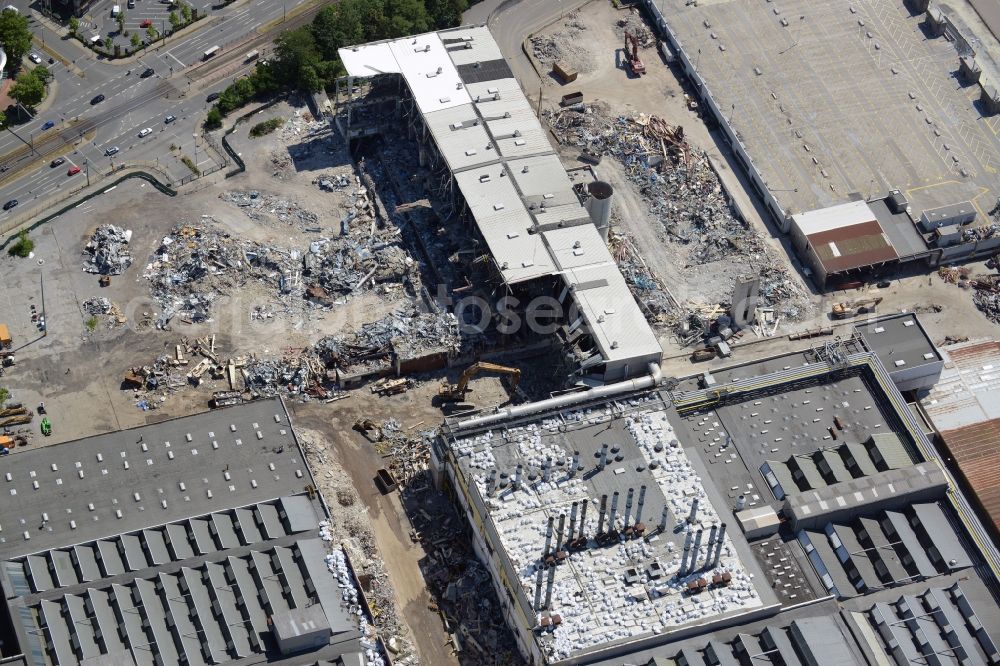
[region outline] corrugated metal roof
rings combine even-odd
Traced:
[[[793,215],[792,220],[794,225],[799,229],[803,236],[807,236],[876,220],[876,217],[865,201],[855,201]]]
[[[808,241],[828,273],[849,270],[896,259],[897,255],[884,231],[876,220],[807,235]]]
[[[943,442],[996,529],[1000,531],[1000,418],[952,430],[942,433]]]
[[[493,39],[486,26],[462,26],[442,34],[442,40],[448,49],[449,54],[456,65],[461,65],[503,59],[503,55],[499,47]],[[458,41],[462,40],[464,44]]]
[[[1000,341],[974,341],[939,348],[945,359],[944,369],[938,382],[921,403],[932,423],[939,432],[951,430],[1000,418]]]

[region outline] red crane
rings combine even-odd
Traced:
[[[646,73],[645,67],[638,54],[638,42],[634,35],[627,30],[624,31],[625,45],[624,51],[627,65],[634,75],[639,76]]]

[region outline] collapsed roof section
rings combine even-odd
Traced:
[[[568,296],[591,335],[605,364],[605,379],[613,380],[644,372],[649,362],[659,360],[663,351],[631,294],[605,243],[576,194],[555,151],[487,28],[477,25],[340,49],[340,55],[349,76],[367,78],[385,74],[399,74],[406,84],[427,130],[491,253],[495,266],[508,285],[559,275],[564,285],[561,300],[568,306]]]

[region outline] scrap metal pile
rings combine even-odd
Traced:
[[[234,293],[251,281],[258,281],[276,292],[291,293],[301,275],[301,257],[298,251],[236,238],[207,224],[215,222],[206,216],[204,225],[179,224],[165,237],[144,272],[144,276],[150,283],[152,296],[163,309],[157,324],[163,328],[175,315],[196,322],[209,320],[212,302],[217,296]]]
[[[973,304],[991,321],[1000,325],[1000,274],[982,274],[973,276],[969,267],[940,267],[937,274],[947,283],[956,285],[962,288],[973,290]],[[987,267],[997,268],[998,262],[995,258],[987,262]]]
[[[83,252],[85,257],[83,267],[86,272],[104,275],[120,275],[132,264],[132,257],[127,247],[133,232],[110,224],[99,226],[85,246]]]
[[[661,223],[666,240],[683,249],[681,263],[696,266],[720,262],[728,266],[742,264],[742,272],[760,274],[762,305],[775,307],[785,318],[798,319],[808,297],[790,275],[783,258],[775,257],[763,238],[755,229],[736,214],[706,153],[695,149],[686,142],[682,128],[670,125],[658,117],[644,115],[607,117],[597,105],[579,105],[554,112],[549,122],[563,145],[576,146],[593,154],[613,158],[621,164],[628,179],[645,202],[652,218]]]
[[[367,287],[385,293],[406,286],[415,291],[420,283],[416,265],[402,245],[396,227],[380,228],[373,224],[344,235],[315,240],[303,251],[238,238],[220,229],[211,218],[205,217],[202,224],[186,224],[177,226],[166,236],[145,270],[144,277],[150,281],[152,297],[164,308],[157,325],[163,328],[175,315],[194,322],[210,319],[212,304],[218,297],[236,293],[250,283],[258,283],[284,303],[304,296],[312,303],[322,306],[330,306]]]
[[[364,324],[355,332],[324,337],[314,344],[314,351],[327,367],[345,370],[355,370],[384,366],[391,355],[404,359],[417,358],[424,354],[439,351],[456,354],[460,351],[463,341],[455,316],[447,312],[434,313],[421,311],[413,307],[406,307],[378,320]]]

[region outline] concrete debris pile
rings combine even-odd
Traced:
[[[386,666],[386,661],[377,643],[377,632],[373,626],[369,624],[360,602],[360,596],[345,553],[342,548],[333,547],[325,559],[328,569],[335,578],[341,591],[343,603],[347,605],[350,613],[359,619],[359,629],[362,635],[360,642],[362,647],[365,651],[365,666]],[[329,521],[320,521],[320,538],[329,543],[333,541]]]
[[[307,395],[319,398],[329,398],[329,392],[323,385],[334,378],[328,376],[326,369],[318,359],[311,355],[310,350],[291,350],[280,358],[261,358],[251,355],[245,360],[241,369],[245,388],[253,397],[268,397],[280,394],[294,395]]]
[[[305,255],[304,272],[309,288],[307,297],[322,303],[330,303],[334,295],[345,296],[358,292],[371,282],[375,285],[398,284],[409,283],[411,287],[419,283],[416,264],[399,242],[395,228],[378,234],[379,238],[373,238],[364,234],[314,241]]]
[[[317,215],[300,207],[297,203],[281,198],[277,196],[256,191],[227,191],[219,195],[220,198],[241,208],[250,219],[261,222],[276,222],[288,225],[298,224],[302,227],[315,227],[319,219]]]
[[[532,37],[530,41],[533,56],[547,67],[557,62],[564,66],[582,73],[592,72],[595,68],[590,51],[585,44],[589,38],[585,33],[587,26],[579,20],[576,11],[567,17],[561,29],[554,33]]]
[[[215,221],[207,217],[204,225],[181,224],[175,227],[164,239],[144,271],[144,276],[150,283],[152,296],[163,309],[157,324],[162,328],[176,315],[193,323],[209,320],[212,305],[217,297],[234,293],[251,281],[260,282],[276,293],[289,294],[301,287],[301,254],[297,251],[240,239],[208,225]]]
[[[120,275],[132,264],[132,257],[128,249],[128,245],[132,235],[132,231],[108,224],[99,226],[94,233],[84,248],[83,253],[85,257],[83,268],[85,272],[104,275]]]
[[[320,177],[312,181],[321,189],[330,192],[349,187],[352,181],[346,174],[329,174]]]
[[[777,257],[756,229],[736,214],[707,154],[693,149],[686,141],[682,128],[671,126],[658,117],[644,115],[609,117],[597,105],[585,105],[582,111],[575,109],[560,110],[551,115],[550,123],[562,144],[576,146],[592,154],[611,157],[620,163],[626,176],[645,202],[651,217],[661,224],[666,238],[678,249],[679,261],[690,266],[743,264],[742,271],[761,275],[761,303],[777,308],[785,318],[799,319],[809,297],[788,272],[784,258]]]
[[[111,313],[112,303],[109,299],[102,297],[94,297],[83,302],[82,307],[85,312],[92,315],[102,315]]]
[[[419,433],[414,434],[412,430],[404,430],[399,422],[390,418],[377,427],[375,449],[383,459],[387,460],[387,468],[393,479],[399,486],[406,486],[416,477],[429,469],[430,455],[428,440]]]
[[[456,650],[460,652],[463,664],[476,665],[522,663],[509,630],[502,620],[502,608],[490,582],[489,573],[477,559],[467,539],[462,538],[462,517],[455,512],[454,506],[444,494],[435,490],[427,473],[414,478],[402,491],[403,503],[414,529],[413,537],[419,540],[426,555],[420,562],[422,573],[438,610],[442,615]]]
[[[422,312],[412,307],[406,307],[378,320],[364,324],[355,332],[324,337],[314,344],[314,350],[326,367],[353,371],[365,368],[383,367],[393,354],[400,359],[413,359],[435,352],[457,354],[462,346],[462,338],[455,315],[446,312],[438,313]]]
[[[938,274],[944,282],[956,285],[962,289],[973,289],[973,304],[991,321],[1000,325],[1000,274],[986,274],[972,275],[970,267],[939,267]],[[996,259],[992,259],[986,263],[988,268],[997,268],[998,263]]]

